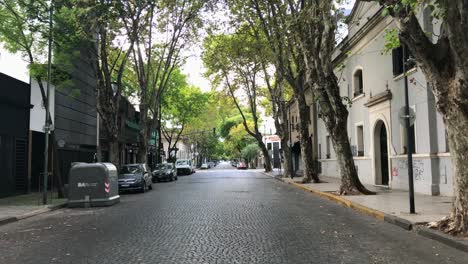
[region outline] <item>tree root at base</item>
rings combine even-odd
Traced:
[[[468,235],[468,219],[464,219],[460,216],[458,217],[452,214],[452,215],[444,217],[444,218],[438,221],[429,223],[428,226],[430,228],[437,229],[445,233],[455,236],[460,236],[467,237]]]
[[[365,188],[366,187],[361,188],[355,187],[347,187],[349,188],[340,187],[339,194],[340,195],[346,196],[351,195],[376,195],[376,192],[370,191]]]

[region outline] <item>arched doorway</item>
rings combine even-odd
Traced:
[[[375,174],[375,183],[378,185],[382,185],[389,186],[389,171],[388,164],[389,166],[388,157],[388,139],[386,126],[382,120],[378,120],[376,124],[374,132],[374,152]]]

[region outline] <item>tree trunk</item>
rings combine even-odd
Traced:
[[[463,114],[461,109],[454,109],[454,112],[449,114],[446,120],[446,124],[448,128],[449,140],[452,164],[452,171],[454,187],[454,200],[451,214],[440,222],[439,227],[444,231],[456,235],[460,234],[464,235],[468,234],[468,153],[468,137],[466,133],[468,130],[468,118]]]
[[[119,143],[117,139],[111,139],[113,140],[109,141],[109,161],[114,164],[117,168],[118,169],[120,169],[121,165],[120,162],[120,152]]]
[[[340,171],[341,177],[341,183],[339,191],[341,195],[349,195],[362,193],[365,194],[375,194],[364,187],[360,181],[356,170],[348,138],[348,134],[346,129],[336,129],[331,136],[333,143],[334,149],[336,153]]]
[[[292,170],[293,170],[292,161],[291,149],[288,143],[289,139],[288,118],[288,114],[284,99],[282,94],[278,96],[279,106],[277,107],[273,104],[273,113],[275,121],[276,133],[280,137],[281,141],[281,148],[283,152],[283,177],[290,177],[293,175]]]
[[[348,111],[342,101],[342,99],[339,93],[339,86],[336,77],[333,73],[329,73],[327,77],[323,76],[321,86],[314,92],[317,92],[319,96],[318,98],[322,116],[324,122],[328,132],[330,135],[337,158],[341,177],[341,183],[339,192],[343,195],[360,193],[365,194],[375,194],[375,193],[366,189],[361,183],[356,170],[350,144],[348,137],[347,127]]]
[[[147,163],[147,159],[148,151],[147,153],[148,145],[148,138],[146,135],[145,137],[141,136],[142,133],[147,134],[145,128],[145,131],[141,133],[140,134],[138,145],[138,148],[137,159],[139,163]]]
[[[271,172],[272,170],[271,158],[270,158],[268,150],[262,140],[260,145],[260,142],[259,144],[260,148],[264,157],[265,172]]]
[[[158,141],[156,142],[157,146],[156,148],[157,150],[157,162],[158,164],[163,162],[161,152],[164,149],[160,146],[162,146],[162,137],[163,137],[162,133],[161,122],[161,118],[159,112],[161,108],[159,108],[158,111],[159,118],[156,119],[155,124],[156,130],[158,134]]]
[[[310,110],[307,105],[304,93],[297,93],[296,96],[297,101],[299,110],[299,129],[300,137],[301,153],[302,159],[304,166],[304,174],[303,183],[309,183],[313,181],[315,184],[320,182],[314,162],[314,158],[311,139],[309,131]]]
[[[140,107],[140,119],[139,129],[138,148],[137,159],[139,163],[147,163],[148,147],[148,139],[149,135],[148,130],[148,120],[147,114],[142,114],[141,112],[146,111],[147,111],[146,108],[141,109]]]
[[[292,175],[291,172],[293,168],[292,167],[292,159],[291,150],[288,144],[288,140],[287,138],[285,139],[281,138],[281,147],[283,151],[283,173],[283,177],[289,177]]]

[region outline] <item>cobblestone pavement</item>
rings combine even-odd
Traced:
[[[0,227],[0,264],[27,263],[209,263],[434,263],[468,263],[468,255],[394,226],[357,213],[349,209],[299,190],[256,172],[247,171],[225,170],[217,168],[182,177],[176,182],[154,184],[154,190],[143,194],[123,194],[121,203],[110,208],[84,209],[64,209]]]

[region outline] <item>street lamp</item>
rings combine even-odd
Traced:
[[[47,197],[48,173],[49,175],[48,167],[49,159],[48,161],[49,153],[49,132],[51,128],[51,124],[50,111],[50,92],[51,76],[52,42],[53,33],[52,28],[53,24],[53,1],[51,1],[49,9],[49,28],[48,51],[48,57],[47,80],[47,86],[45,108],[46,112],[44,129],[45,137],[44,160],[44,182],[42,199],[43,205],[47,204]]]
[[[413,160],[412,155],[413,149],[413,138],[411,137],[410,120],[410,109],[409,104],[408,85],[408,81],[406,65],[408,61],[406,58],[406,47],[402,45],[402,53],[404,81],[405,95],[405,123],[407,138],[407,149],[408,169],[409,191],[410,214],[415,214],[414,188],[413,171]]]
[[[289,136],[290,154],[289,162],[290,166],[291,179],[293,179],[295,176],[295,171],[293,167],[292,152],[292,131],[291,114],[291,108],[292,107],[288,106],[288,114],[289,116],[287,122],[288,120]]]

